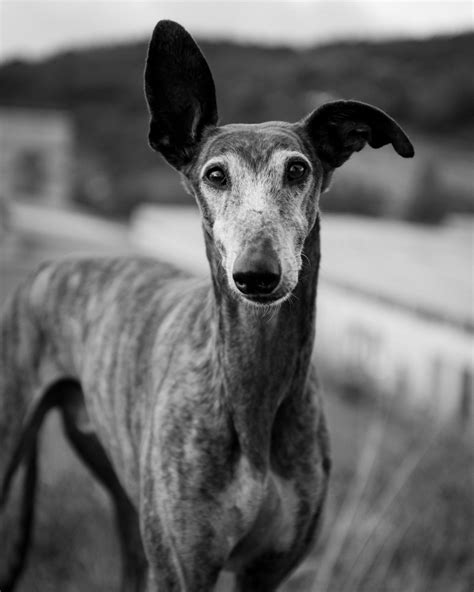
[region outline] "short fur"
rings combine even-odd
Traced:
[[[194,279],[163,263],[143,258],[72,259],[45,264],[21,285],[6,308],[1,325],[0,429],[2,505],[6,505],[11,478],[23,458],[34,458],[37,432],[49,407],[61,408],[67,437],[80,456],[110,492],[115,503],[124,559],[124,590],[210,592],[223,568],[236,572],[236,591],[274,591],[309,552],[320,524],[330,469],[329,442],[316,374],[311,363],[315,330],[316,294],[320,255],[319,193],[327,187],[333,170],[367,142],[375,148],[390,142],[401,156],[413,156],[413,148],[401,128],[382,111],[355,101],[337,101],[324,106],[297,124],[279,122],[218,127],[214,84],[208,66],[191,37],[178,24],[162,20],[153,31],[144,79],[151,118],[150,143],[178,170],[200,206],[212,282]],[[269,256],[282,272],[278,287],[269,295],[243,295],[234,280],[236,259],[253,262],[257,253],[263,266]],[[226,186],[218,187],[206,177],[213,165],[226,172]],[[304,178],[290,183],[287,171],[295,157],[306,172]],[[15,577],[6,580],[2,590],[12,589]]]

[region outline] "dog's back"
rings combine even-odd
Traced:
[[[7,459],[26,415],[48,386],[59,379],[72,378],[86,382],[91,395],[89,404],[111,406],[107,415],[120,414],[117,404],[124,390],[141,392],[140,384],[149,379],[154,339],[160,339],[160,325],[165,320],[166,324],[161,335],[169,344],[180,330],[183,314],[193,314],[193,309],[202,310],[208,287],[205,283],[190,277],[170,266],[148,258],[120,258],[69,259],[44,264],[21,284],[5,307],[1,320],[1,365],[0,388],[2,459]],[[125,393],[121,404],[128,404]],[[130,407],[122,413],[134,413]]]

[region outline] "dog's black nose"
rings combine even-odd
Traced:
[[[281,270],[278,258],[274,250],[270,246],[264,245],[258,248],[248,249],[238,256],[234,264],[233,271],[233,277],[235,284],[239,291],[246,295],[254,295],[254,296],[271,294],[279,284],[281,275]]]

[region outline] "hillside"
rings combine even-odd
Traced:
[[[414,130],[426,137],[441,137],[443,145],[455,141],[456,145],[466,144],[474,128],[474,83],[472,79],[470,58],[474,48],[474,33],[419,41],[361,42],[340,43],[300,50],[281,47],[268,48],[224,42],[202,42],[201,46],[214,73],[219,101],[221,122],[240,121],[252,122],[273,119],[297,120],[324,100],[341,97],[354,98],[375,104],[386,110],[413,134]],[[109,183],[110,199],[99,206],[113,213],[127,212],[135,202],[155,198],[159,178],[161,200],[171,200],[179,190],[175,179],[157,156],[146,145],[147,114],[142,91],[142,77],[146,46],[145,42],[65,52],[39,62],[13,61],[0,66],[1,106],[46,107],[65,109],[71,113],[77,132],[77,199],[94,204],[95,196],[89,194],[81,180],[95,174],[105,175]]]

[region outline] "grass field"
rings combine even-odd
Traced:
[[[472,480],[473,454],[462,437],[437,431],[429,417],[407,419],[398,417],[389,402],[377,403],[377,397],[354,400],[349,394],[329,389],[325,398],[333,445],[334,469],[322,538],[317,548],[284,588],[288,592],[470,592],[474,584],[474,565],[471,545],[474,520],[472,500],[473,486]],[[119,579],[118,546],[106,495],[75,458],[62,437],[57,418],[52,415],[41,440],[41,473],[36,528],[28,568],[19,588],[19,592],[102,592],[117,590]],[[29,269],[43,258],[61,255],[74,250],[95,251],[96,246],[73,244],[65,238],[52,241],[32,237],[9,250],[0,260],[0,296],[1,302]],[[228,590],[228,579],[220,583],[219,592]]]

